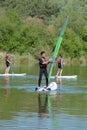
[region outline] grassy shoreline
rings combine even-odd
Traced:
[[[36,58],[30,54],[26,54],[20,55],[16,53],[17,54],[11,54],[11,60],[13,65],[15,66],[26,65],[30,67],[36,64],[37,62],[38,64],[38,59],[34,59]],[[74,65],[72,66],[76,65],[85,66],[87,65],[87,61],[86,57],[82,56],[80,57],[77,59],[78,58],[73,58],[71,59],[70,57],[66,58],[64,58],[65,66],[69,66]],[[1,67],[4,67],[5,65],[5,60],[4,62],[5,54],[7,53],[1,52],[0,53],[0,61]]]
[[[36,60],[31,54],[25,54],[27,55],[23,54],[25,55],[20,55],[16,53],[17,54],[10,54],[12,64],[15,66],[22,65],[20,64],[24,65],[22,64],[26,65],[26,64],[30,66],[34,64],[35,64]],[[0,55],[0,62],[3,66],[5,63],[5,59],[4,61],[6,53],[1,52]]]

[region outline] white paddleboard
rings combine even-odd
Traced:
[[[51,80],[52,79],[58,78],[57,79],[59,78],[66,79],[76,79],[77,77],[77,75],[73,75],[71,76],[51,76]]]
[[[55,91],[57,88],[57,84],[55,82],[51,82],[53,83],[50,83],[48,87],[46,89],[46,86],[44,86],[38,89],[37,91],[39,92],[46,91],[46,92],[49,91]]]
[[[0,74],[1,77],[6,76],[25,76],[26,74],[27,73],[22,73],[20,74]]]

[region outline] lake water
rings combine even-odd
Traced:
[[[21,73],[25,72],[29,75],[22,77],[0,77],[0,130],[87,130],[87,67],[72,67],[74,66],[68,67],[64,67],[64,71],[63,75],[78,75],[78,78],[75,80],[62,80],[60,84],[58,84],[58,90],[54,92],[50,93],[38,93],[34,91],[37,84],[38,76],[37,78],[38,72],[38,68],[36,68],[36,66],[31,67],[31,68],[27,66],[22,66],[20,67],[15,67],[14,69],[16,73]],[[55,67],[53,75],[55,75],[57,70]],[[1,73],[5,71],[0,69]],[[42,84],[44,84],[45,83],[44,78]],[[55,81],[57,80],[52,80]]]

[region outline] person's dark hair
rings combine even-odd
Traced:
[[[41,54],[42,56],[45,52],[46,51],[41,51],[40,55]]]
[[[62,57],[61,53],[60,56],[61,57]]]

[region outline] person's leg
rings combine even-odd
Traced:
[[[60,68],[58,68],[57,75],[56,76],[56,80],[58,84],[59,80],[58,76],[60,76],[60,70],[61,72]]]
[[[6,74],[7,74],[7,70],[8,68],[6,66],[5,73]]]
[[[61,68],[61,64],[58,64],[58,67],[57,76],[60,75]]]
[[[42,78],[43,72],[43,70],[41,68],[39,74],[38,86],[39,87],[40,87]]]
[[[9,74],[10,68],[10,66],[8,66],[7,68],[6,66],[5,74]]]
[[[7,71],[8,75],[9,74],[10,68],[10,66],[8,66]]]
[[[5,74],[7,74],[8,68],[8,63],[6,61],[6,65]]]
[[[57,75],[56,75],[57,77],[60,73],[60,68],[58,68]]]
[[[46,69],[44,70],[44,74],[46,81],[46,87],[48,87],[48,74]]]
[[[62,67],[60,71],[60,76],[62,76]]]

